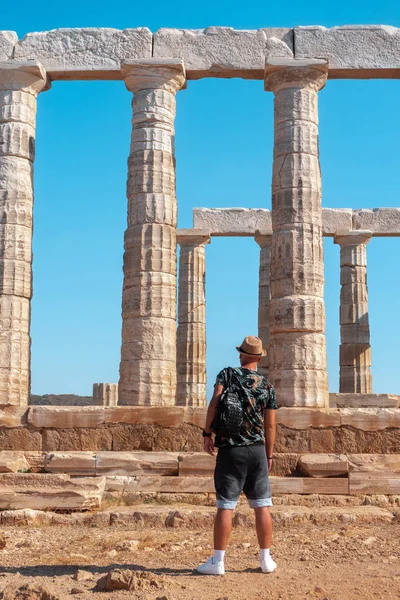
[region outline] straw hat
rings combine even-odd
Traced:
[[[236,347],[237,351],[241,354],[248,356],[261,358],[266,356],[267,352],[262,346],[262,341],[259,337],[251,336],[246,336],[241,345]]]

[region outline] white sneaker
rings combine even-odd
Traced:
[[[225,573],[224,562],[214,563],[211,556],[204,564],[200,564],[196,569],[196,571],[202,574],[207,575],[224,575]]]
[[[263,573],[270,573],[274,571],[277,567],[277,563],[273,560],[271,556],[268,556],[266,560],[261,561],[261,569]]]

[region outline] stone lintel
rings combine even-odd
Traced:
[[[186,87],[186,74],[184,65],[182,60],[178,58],[154,59],[148,59],[123,60],[121,63],[121,70],[122,76],[128,89],[134,93],[140,90],[162,88],[174,93],[175,92]]]
[[[266,231],[256,230],[254,237],[256,242],[258,243],[261,248],[265,248],[266,247],[271,246],[272,240],[272,235],[270,232]]]
[[[29,88],[33,88],[33,91],[37,93],[44,89],[49,89],[50,86],[45,69],[40,62],[36,60],[18,61],[10,60],[12,61],[4,61],[0,62],[0,89],[19,89],[29,91]],[[43,82],[47,83],[43,88]]]
[[[210,233],[207,231],[199,229],[177,229],[177,243],[181,246],[185,245],[189,245],[198,246],[210,243],[211,240]]]
[[[364,231],[360,230],[356,231],[352,230],[354,231],[338,232],[334,235],[334,243],[340,245],[341,247],[346,246],[356,246],[362,244],[367,244],[370,240],[373,235],[371,231]]]

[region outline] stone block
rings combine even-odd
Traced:
[[[299,457],[298,466],[299,470],[307,476],[310,477],[336,477],[347,474],[349,470],[349,464],[346,455],[326,454],[306,454]]]
[[[323,208],[322,212],[323,230],[325,236],[334,236],[337,232],[342,231],[347,231],[352,229],[352,223],[353,213],[352,209],[339,209]]]
[[[295,27],[294,32],[295,59],[322,57],[329,61],[329,77],[357,77],[361,78],[372,77],[388,77],[399,70],[398,56],[400,51],[400,29],[394,27],[381,25],[353,25],[334,27],[329,29],[321,26],[301,27]]]
[[[307,478],[303,479],[303,493],[308,494],[349,494],[349,480],[346,478],[335,478],[325,477],[323,478]]]
[[[335,392],[330,395],[330,406],[340,408],[400,408],[400,396],[389,394],[365,394],[343,393],[336,394]]]
[[[376,209],[359,209],[353,211],[353,230],[371,230],[374,236],[400,236],[400,208],[378,208]],[[399,45],[400,43],[400,33],[399,35]]]
[[[178,459],[178,453],[170,452],[98,452],[95,461],[96,475],[116,475],[128,476],[139,475],[145,473],[157,474],[167,476],[174,476],[178,475],[179,466]]]
[[[105,423],[123,423],[139,425],[143,425],[148,424],[153,425],[158,425],[165,428],[172,427],[176,427],[182,424],[184,419],[184,409],[180,407],[169,407],[133,406],[129,407],[119,406],[118,407],[105,409]]]
[[[5,427],[0,427],[0,448],[3,450],[11,450],[36,451],[42,450],[42,436],[40,432],[31,430],[26,427],[9,428]]]
[[[276,414],[277,423],[293,429],[306,429],[310,427],[316,428],[319,427],[323,428],[340,426],[340,411],[337,409],[311,409],[295,407],[280,407]]]
[[[277,424],[275,446],[274,448],[277,453],[294,453],[309,452],[309,444],[310,432],[309,428],[301,430],[293,429]]]
[[[46,454],[45,467],[46,471],[50,473],[62,473],[74,476],[94,476],[96,473],[96,455],[92,452],[55,452]]]
[[[350,494],[400,494],[400,474],[386,471],[377,471],[373,472],[349,472],[349,486]]]
[[[112,449],[115,451],[130,451],[134,450],[149,451],[169,451],[173,452],[188,451],[199,451],[203,450],[203,442],[199,429],[188,424],[183,424],[176,428],[165,428],[158,425],[137,425],[121,424],[112,426],[106,430],[112,437]],[[100,448],[103,450],[110,450],[110,448]]]
[[[123,59],[131,59],[150,58],[152,54],[152,33],[146,28],[128,29],[122,30],[106,28],[66,28],[47,31],[29,33],[15,45],[15,59],[20,60],[38,59],[52,79],[121,79],[120,64]]]
[[[174,477],[164,476],[160,477],[152,476],[140,476],[135,479],[135,482],[131,482],[130,488],[140,492],[148,491],[173,493],[186,492],[198,493],[205,492],[211,493],[215,491],[213,478],[209,477]]]
[[[114,383],[93,383],[93,400],[96,405],[105,406],[116,406],[118,403],[118,384]]]
[[[237,208],[219,209],[195,208],[193,211],[193,225],[195,229],[201,229],[209,231],[212,236],[228,236],[232,235],[249,236],[254,236],[256,230],[272,234],[272,222],[271,211],[264,209],[253,209]]]
[[[335,448],[335,440],[334,431],[331,429],[324,429],[310,428],[310,450],[314,453],[318,453],[333,452]]]
[[[55,429],[43,428],[43,450],[48,452],[57,451],[89,451],[102,450],[104,451],[111,450],[113,446],[113,435],[111,430],[106,428],[98,427],[97,428]]]
[[[349,472],[376,472],[395,473],[400,475],[400,454],[348,454],[347,457],[349,464]]]
[[[0,473],[5,473],[22,471],[26,471],[31,467],[25,457],[24,452],[20,451],[12,451],[2,450],[0,453]]]
[[[197,79],[203,77],[241,77],[249,79],[261,79],[263,75],[266,56],[271,52],[276,56],[293,56],[292,29],[276,28],[253,30],[237,30],[227,27],[210,27],[202,30],[159,29],[154,35],[154,46],[153,55],[158,58],[175,57],[182,58],[185,64],[188,79]]]
[[[395,442],[391,449],[387,451],[388,441],[388,436],[390,439],[390,430],[374,431],[364,431],[360,429],[355,429],[351,427],[343,426],[334,429],[335,445],[334,451],[337,453],[379,453],[391,452],[393,453],[400,452],[400,444]],[[397,437],[398,440],[398,430],[394,430]]]
[[[0,406],[0,427],[7,427],[9,428],[20,427],[26,424],[27,420],[28,408],[24,406]]]
[[[62,429],[95,427],[105,422],[105,409],[98,407],[72,407],[38,406],[34,406],[30,408],[28,415],[28,423],[38,428],[58,428]]]
[[[203,452],[204,453],[181,453],[179,456],[179,476],[212,476],[214,472],[216,456],[211,456]]]
[[[4,31],[0,31],[0,61],[5,61],[11,59],[13,56],[14,47],[18,40],[17,32],[12,31],[8,31],[2,30]]]
[[[184,409],[183,422],[193,425],[202,429],[204,429],[205,425],[207,412],[207,408],[185,407]]]
[[[31,474],[17,474],[0,474],[0,509],[23,509],[28,508],[38,510],[87,510],[100,508],[105,486],[105,478],[78,478],[71,481],[67,475]]]
[[[271,487],[271,491],[272,495],[281,494],[303,494],[303,478],[299,477],[284,477],[270,476],[269,478]]]
[[[273,462],[272,463],[271,476],[289,477],[295,475],[297,470],[297,464],[299,456],[297,453],[285,453],[283,454],[274,452]]]
[[[366,431],[377,431],[389,428],[400,428],[400,409],[394,408],[366,408],[360,409],[345,408],[339,409],[340,413],[340,421],[342,426],[349,426]]]

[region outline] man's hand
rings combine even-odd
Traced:
[[[212,456],[214,456],[214,445],[213,441],[211,437],[204,437],[203,443],[204,451],[211,455]]]
[[[267,459],[268,467],[268,472],[270,472],[272,467],[272,457],[271,459]]]

